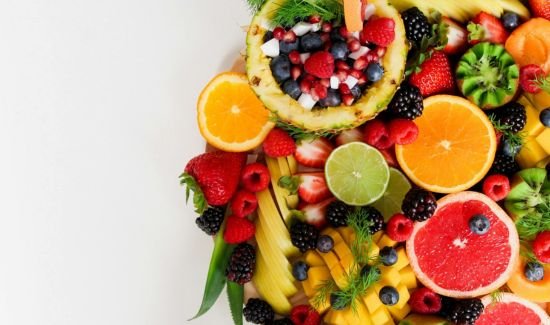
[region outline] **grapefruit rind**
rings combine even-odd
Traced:
[[[416,235],[430,220],[415,223],[412,235],[406,242],[406,248],[411,266],[418,280],[437,293],[448,297],[461,298],[468,298],[477,297],[488,294],[500,288],[507,282],[515,268],[518,261],[519,253],[519,239],[515,225],[511,219],[501,207],[496,203],[485,195],[476,192],[466,191],[448,195],[438,200],[438,206],[432,218],[436,216],[439,210],[447,204],[455,202],[464,202],[473,200],[480,201],[491,209],[494,214],[503,222],[508,230],[509,236],[508,242],[510,246],[511,250],[509,262],[505,271],[494,281],[488,285],[480,287],[474,290],[465,291],[451,290],[444,288],[437,284],[425,274],[420,267],[418,259],[416,255],[414,246]],[[475,278],[474,274],[471,278]],[[432,235],[437,236],[437,234]]]
[[[490,295],[484,296],[481,300],[486,309],[489,308],[492,304],[505,303],[517,303],[522,305],[530,309],[534,313],[540,317],[541,323],[539,324],[546,325],[550,325],[550,317],[545,311],[545,310],[535,303],[525,299],[517,296],[511,293],[503,293],[499,295],[498,302],[494,302],[494,298]]]

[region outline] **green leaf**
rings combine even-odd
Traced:
[[[235,282],[229,281],[227,285],[226,291],[228,296],[229,304],[233,320],[235,325],[243,325],[243,308],[244,290],[243,286]]]
[[[202,190],[197,182],[189,173],[184,173],[179,176],[180,180],[180,185],[186,186],[186,203],[187,203],[191,192],[193,192],[193,201],[195,212],[201,215],[208,207],[206,199]]]
[[[288,190],[289,190],[290,194],[296,194],[298,190],[300,184],[300,180],[299,177],[295,176],[283,176],[279,178],[278,184],[279,186]]]
[[[226,281],[225,271],[230,258],[231,252],[234,246],[226,243],[223,238],[223,235],[225,227],[225,222],[223,223],[215,239],[214,247],[209,267],[202,302],[198,312],[191,320],[199,317],[206,313],[215,303],[224,288]]]

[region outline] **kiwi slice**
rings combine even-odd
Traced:
[[[463,95],[482,109],[489,109],[501,106],[511,101],[516,93],[519,81],[519,69],[511,55],[501,45],[484,42],[476,45],[466,52],[460,60],[457,68],[456,75],[458,86]]]

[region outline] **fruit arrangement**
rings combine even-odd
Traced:
[[[427,1],[423,0],[247,0],[254,15],[247,31],[246,56],[239,59],[233,70],[216,75],[197,98],[198,128],[207,142],[206,151],[190,160],[179,178],[198,215],[194,221],[200,230],[213,238],[214,245],[202,302],[195,318],[207,312],[226,289],[234,324],[292,324],[297,325],[340,324],[404,325],[469,324],[550,324],[550,2],[544,0]]]

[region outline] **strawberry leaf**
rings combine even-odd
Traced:
[[[227,286],[226,290],[229,302],[230,309],[234,324],[237,325],[243,325],[243,308],[244,290],[243,286],[235,282],[230,281],[227,282]]]
[[[300,182],[299,177],[293,176],[281,176],[278,182],[278,185],[288,190],[292,195],[297,193]]]
[[[186,186],[186,203],[189,201],[190,192],[193,192],[193,201],[195,212],[201,215],[208,207],[204,194],[198,183],[196,181],[189,173],[184,173],[179,176],[180,180],[180,185]]]
[[[468,34],[468,39],[469,41],[476,40],[480,40],[484,39],[485,35],[485,30],[483,26],[481,25],[470,22],[467,26]]]
[[[537,87],[538,87],[545,92],[550,94],[550,76],[545,76],[547,77],[539,76],[541,77],[537,77],[535,81],[534,81]]]

